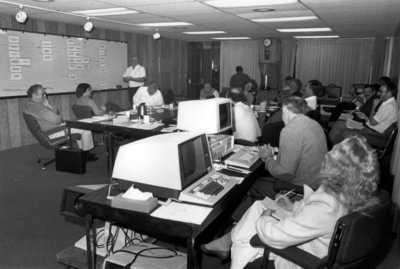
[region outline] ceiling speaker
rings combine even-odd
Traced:
[[[91,32],[93,30],[94,26],[92,22],[91,21],[87,21],[84,26],[84,30],[87,32]]]
[[[22,10],[20,10],[15,16],[16,20],[20,23],[25,23],[28,17],[26,12]]]

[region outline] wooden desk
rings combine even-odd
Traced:
[[[72,121],[66,121],[66,127],[101,132],[105,133],[106,141],[107,165],[109,176],[111,176],[113,168],[114,159],[114,147],[113,134],[117,133],[122,134],[127,134],[139,139],[144,138],[158,134],[160,134],[162,129],[168,125],[157,126],[152,129],[141,129],[124,126],[122,123],[114,124],[110,121],[94,122]],[[177,117],[178,110],[163,109],[163,112],[150,114],[149,115],[157,121],[173,118]],[[137,114],[133,115],[133,119],[137,119]]]
[[[95,218],[119,223],[129,227],[137,232],[146,234],[157,238],[157,236],[167,236],[173,238],[179,238],[186,239],[187,251],[187,268],[199,268],[197,261],[198,251],[198,246],[194,240],[210,225],[219,217],[229,216],[233,212],[256,179],[260,176],[264,169],[263,162],[259,160],[252,168],[252,173],[248,174],[241,184],[236,186],[221,199],[213,208],[211,212],[201,225],[196,225],[191,223],[187,223],[157,218],[153,217],[149,214],[110,207],[110,201],[106,199],[108,187],[104,187],[79,198],[78,205],[81,209],[81,213],[84,213],[86,217],[86,229],[88,268],[95,268],[96,260],[95,245],[96,231],[92,224]]]

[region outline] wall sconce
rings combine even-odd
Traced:
[[[158,31],[158,29],[156,29],[156,33],[153,34],[153,39],[156,40],[157,40],[161,38],[161,35]]]
[[[28,17],[26,12],[24,10],[23,12],[23,7],[24,6],[20,5],[20,9],[21,9],[15,16],[15,17],[18,22],[22,24],[26,22]]]
[[[92,31],[94,27],[93,23],[91,22],[89,17],[88,16],[87,21],[84,26],[84,29],[85,31],[90,33]]]

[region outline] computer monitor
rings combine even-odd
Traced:
[[[333,85],[328,85],[330,86],[324,86],[324,95],[326,98],[333,99],[339,99],[341,96],[342,87],[337,86]]]
[[[232,104],[230,99],[222,98],[212,98],[214,99],[188,101],[180,102],[178,106],[177,129],[188,131],[195,131],[204,132],[208,134],[213,134],[225,131],[232,127]]]
[[[212,161],[208,141],[205,133],[193,132],[178,132],[174,133],[161,134],[127,144],[120,147],[115,161],[112,178],[118,181],[120,189],[126,190],[134,183],[134,187],[144,192],[152,192],[155,197],[166,198],[178,198],[180,191],[212,170]]]

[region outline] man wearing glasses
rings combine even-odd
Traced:
[[[25,112],[33,116],[37,119],[38,123],[43,131],[47,131],[57,127],[63,124],[63,120],[59,113],[58,109],[52,104],[47,100],[46,93],[42,85],[35,84],[28,89],[27,93],[29,100],[25,106]],[[89,152],[94,146],[93,145],[92,133],[89,131],[71,128],[71,133],[77,133],[81,134],[81,140],[77,141],[79,148],[86,152],[86,161],[95,161],[99,159],[94,154]],[[64,135],[64,131],[59,133],[52,134],[50,138],[55,138]]]

